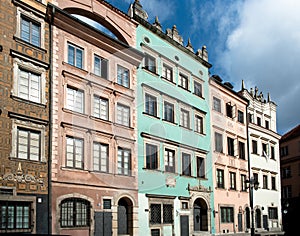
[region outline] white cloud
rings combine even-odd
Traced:
[[[267,92],[271,92],[271,97],[278,106],[278,115],[279,131],[284,132],[299,123],[300,111],[300,107],[297,103],[300,90],[299,80],[300,72],[300,68],[299,64],[300,58],[300,35],[299,31],[300,19],[299,8],[300,10],[300,2],[296,0],[248,0],[244,2],[242,9],[239,13],[240,24],[228,35],[227,40],[226,50],[220,54],[216,63],[222,65],[227,77],[234,82],[239,83],[240,79],[245,79],[247,88],[249,88],[249,84],[255,85],[266,94]]]

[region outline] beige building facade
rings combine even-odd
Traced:
[[[220,77],[213,75],[210,79],[211,123],[212,129],[211,142],[211,146],[213,162],[214,204],[215,211],[213,213],[215,221],[215,229],[216,235],[240,233],[238,235],[248,232],[250,216],[249,212],[249,199],[245,181],[248,179],[248,166],[247,143],[247,129],[246,116],[248,101],[237,94],[230,83],[226,82],[224,84]]]
[[[136,68],[142,59],[142,54],[137,51],[130,46],[134,41],[133,31],[125,32],[127,28],[133,29],[137,26],[125,15],[106,3],[97,1],[78,4],[74,1],[62,1],[57,4],[66,10],[66,12],[53,5],[48,5],[48,16],[52,29],[52,54],[53,72],[52,97],[53,101],[52,112],[52,161],[51,165],[52,209],[52,233],[72,235],[138,235],[137,196],[136,124]],[[77,13],[96,20],[101,19],[101,23],[106,22],[107,28],[113,29],[114,36],[109,36],[98,29],[84,23],[68,13]],[[122,24],[115,27],[118,23]]]

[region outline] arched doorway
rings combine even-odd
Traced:
[[[206,202],[201,198],[199,198],[195,200],[193,209],[194,217],[194,231],[208,231],[208,208]]]
[[[133,235],[133,205],[130,199],[126,197],[122,197],[118,202],[118,235]]]
[[[245,215],[246,227],[248,229],[250,229],[251,225],[250,227],[250,211],[249,207],[246,207],[245,211]]]
[[[261,228],[261,210],[260,209],[256,209],[255,213],[256,227],[257,228]]]

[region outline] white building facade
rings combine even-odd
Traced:
[[[240,94],[249,100],[249,104],[247,113],[248,123],[248,139],[250,162],[250,177],[259,182],[259,189],[253,191],[253,214],[255,233],[262,235],[282,235],[281,199],[280,172],[279,143],[280,136],[277,132],[276,123],[276,104],[270,100],[270,95],[265,99],[261,91],[259,94],[257,88],[248,90],[244,88],[244,82]],[[247,227],[251,227],[250,223]]]

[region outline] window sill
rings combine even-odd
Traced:
[[[42,53],[47,53],[47,50],[39,46],[37,46],[26,41],[16,36],[13,36],[13,39],[17,42],[21,43],[32,48],[32,49],[40,51]]]
[[[113,123],[115,126],[130,130],[134,130],[134,128],[132,127],[117,123]]]
[[[202,132],[197,132],[199,131],[194,130],[195,133],[202,136],[206,136],[206,134]]]
[[[81,227],[77,226],[72,227],[70,226],[64,227],[60,226],[61,229],[64,230],[88,230],[91,228],[89,226],[85,226]]]
[[[193,93],[194,95],[204,100],[206,99],[201,95],[199,95],[195,93]]]
[[[21,161],[29,163],[39,164],[46,165],[47,163],[47,161],[43,161],[37,160],[39,161],[27,159],[23,159],[16,157],[10,157],[8,158],[12,161],[16,161],[19,162]]]
[[[74,114],[72,115],[76,115],[86,118],[88,118],[88,115],[83,113],[77,112],[66,108],[62,108],[63,111],[67,113]]]
[[[86,173],[89,171],[87,170],[76,168],[69,167],[67,166],[63,166],[65,167],[61,167],[61,170],[67,171],[71,171],[78,172]]]
[[[164,119],[161,119],[164,121],[177,126],[178,124],[178,123]]]
[[[153,118],[160,119],[160,117],[154,115],[144,112],[141,113],[144,115],[146,115]]]
[[[189,127],[186,127],[182,125],[180,125],[178,126],[187,130],[191,131],[193,130]]]
[[[108,120],[100,118],[93,116],[89,116],[90,119],[103,122],[108,124],[112,124],[112,122]]]
[[[174,85],[176,85],[176,83],[172,80],[174,79],[170,80],[165,77],[161,76],[161,79],[165,81]]]
[[[33,105],[38,106],[42,108],[46,108],[46,104],[42,103],[35,102],[21,98],[15,95],[11,94],[11,98],[19,102],[21,102]]]
[[[189,89],[184,87],[180,85],[178,85],[178,87],[183,89],[184,90],[185,90],[189,92],[191,92],[191,90],[189,90]]]
[[[158,76],[160,75],[155,72],[150,70],[145,67],[142,67],[143,70],[157,77],[160,77]]]
[[[74,65],[67,63],[69,62],[64,62],[63,60],[62,64],[67,66],[71,66],[69,67],[77,69],[85,73],[86,74],[88,74],[88,71],[83,68],[78,67]]]
[[[103,77],[100,75],[98,75],[92,72],[90,72],[91,75],[96,77],[99,78],[100,78],[106,81],[109,81],[108,78]]]

